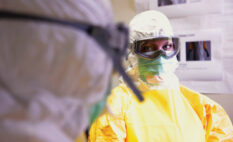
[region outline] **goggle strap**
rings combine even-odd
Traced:
[[[15,20],[13,19],[22,20],[30,20],[40,22],[55,24],[66,26],[68,26],[77,29],[82,30],[88,33],[90,33],[93,26],[91,25],[85,24],[87,23],[75,22],[68,21],[57,19],[51,18],[42,16],[26,14],[24,13],[18,13],[4,10],[0,10],[0,19],[9,19]]]

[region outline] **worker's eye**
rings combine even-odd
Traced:
[[[155,51],[157,49],[153,46],[145,45],[146,46],[142,46],[140,50],[140,52],[146,52]]]
[[[169,51],[174,50],[173,45],[174,44],[170,43],[168,44],[167,44],[162,47],[164,49],[162,50]]]

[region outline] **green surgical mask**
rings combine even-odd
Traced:
[[[103,111],[105,107],[107,98],[106,96],[104,99],[100,101],[96,104],[91,107],[89,111],[89,124],[91,125],[96,119]]]
[[[149,76],[158,76],[162,74],[173,73],[175,73],[174,72],[178,65],[178,61],[177,61],[176,57],[174,57],[170,59],[166,59],[162,56],[161,56],[156,59],[152,60],[151,60],[140,57],[138,57],[138,65],[140,77],[142,80],[146,82],[146,77]]]
[[[110,94],[111,88],[111,82],[105,94],[104,98],[92,106],[91,107],[89,110],[89,121],[90,127],[91,125],[96,119],[104,110],[106,105],[108,95]]]

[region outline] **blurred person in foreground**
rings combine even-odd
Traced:
[[[128,57],[128,71],[137,86],[143,93],[144,101],[140,102],[136,99],[132,92],[124,82],[124,79],[117,87],[113,89],[111,94],[108,98],[107,102],[110,111],[102,113],[92,125],[90,131],[89,141],[114,142],[174,142],[233,142],[233,130],[232,123],[223,108],[218,104],[207,97],[181,85],[178,79],[174,73],[179,64],[175,56],[179,53],[179,48],[175,43],[176,38],[174,38],[172,28],[167,17],[158,11],[145,11],[135,16],[130,23],[130,34],[131,52]]]
[[[107,87],[110,79],[113,65],[119,72],[129,80],[120,63],[120,59],[127,46],[128,40],[128,35],[127,28],[120,24],[116,25],[113,24],[112,10],[108,1],[100,0],[91,1],[85,0],[58,0],[54,1],[42,0],[30,0],[26,1],[20,0],[0,0],[0,142],[72,142],[84,132],[90,122],[94,121],[96,114],[92,115],[91,110],[102,112],[95,109],[94,105],[103,99]],[[104,105],[101,106],[96,109],[102,109]]]

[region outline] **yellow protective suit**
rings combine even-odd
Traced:
[[[107,103],[111,112],[105,112],[94,122],[90,130],[89,139],[90,142],[144,142],[233,142],[233,129],[231,121],[222,107],[212,100],[205,96],[191,90],[183,86],[176,88],[167,89],[151,90],[148,88],[143,88],[145,93],[143,95],[145,99],[142,103],[138,101],[129,88],[123,83],[114,89],[108,99]]]

